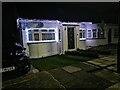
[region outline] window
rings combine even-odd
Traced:
[[[55,33],[42,33],[42,40],[55,40]]]
[[[50,31],[42,30],[41,29],[42,36],[42,40],[55,40],[55,30],[53,29],[48,30]]]
[[[34,32],[38,32],[40,30],[36,29],[35,28]]]
[[[91,30],[88,30],[88,38],[92,37],[91,36]]]
[[[39,41],[39,33],[34,33],[34,39],[35,41]]]
[[[118,29],[114,29],[114,38],[118,38]]]
[[[54,29],[50,29],[49,32],[54,32]]]
[[[83,38],[85,38],[85,30],[83,30]]]
[[[97,36],[97,30],[95,29],[93,29],[93,38],[96,38]]]
[[[80,38],[82,38],[82,30],[80,30]]]
[[[34,31],[34,41],[39,41],[39,31],[40,30],[36,29]]]
[[[28,34],[29,41],[32,41],[32,31],[30,30],[29,29]]]
[[[46,29],[42,29],[41,32],[47,32],[47,30]]]
[[[36,29],[32,30],[28,30],[28,42],[31,41],[29,42],[34,41],[32,42],[36,41],[38,41],[42,42],[40,41],[51,40],[55,40],[55,29]]]
[[[61,33],[59,28],[59,40],[61,40]]]
[[[98,29],[98,38],[104,38],[104,30],[100,29]]]
[[[85,38],[85,30],[81,29],[80,30],[80,38]]]

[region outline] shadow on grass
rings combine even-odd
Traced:
[[[91,58],[79,56],[64,55],[58,55],[50,57],[49,57],[38,59],[34,59],[30,60],[31,64],[38,69],[40,70],[38,71],[48,70],[58,68],[69,65],[74,64],[85,61],[92,59]]]

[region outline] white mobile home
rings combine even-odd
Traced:
[[[29,54],[30,58],[38,58],[54,55],[63,53],[61,51],[61,45],[62,47],[60,39],[61,37],[60,38],[62,27],[60,26],[62,26],[61,22],[57,20],[31,20],[23,19],[19,19],[18,22],[20,24],[22,32],[23,46],[26,48],[26,52]]]
[[[38,20],[32,19],[34,20],[22,19],[18,19],[17,21],[18,27],[21,30],[22,34],[22,39],[23,45],[26,49],[26,51],[28,54],[30,58],[38,58],[55,55],[58,54],[65,54],[65,51],[74,51],[78,49],[86,49],[93,46],[104,45],[110,43],[117,43],[118,38],[118,27],[117,25],[98,23],[99,24],[94,24],[91,22],[79,22],[81,23],[73,22],[63,22],[56,20]]]

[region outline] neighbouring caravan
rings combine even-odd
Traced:
[[[21,31],[22,35],[21,40],[22,38],[23,47],[26,48],[26,53],[28,53],[29,57],[32,58],[38,58],[50,56],[60,54],[58,55],[65,54],[66,51],[74,51],[78,49],[87,49],[93,46],[103,45],[113,43],[117,43],[118,39],[118,26],[114,24],[96,23],[95,24],[91,22],[63,22],[56,20],[45,20],[27,19],[23,19],[19,18],[18,20],[17,18],[17,23],[18,27]]]
[[[80,37],[81,35],[80,40],[80,44],[81,42],[79,49],[84,49],[84,48],[86,49],[91,47],[94,46],[104,45],[113,43],[117,43],[118,39],[118,26],[116,24],[112,24],[98,23],[94,24],[91,22],[81,22],[80,25],[80,30],[81,28],[80,33],[81,34]],[[83,44],[84,42],[84,46]]]
[[[111,43],[117,43],[118,41],[118,37],[119,33],[118,32],[118,25],[116,24],[105,24],[106,36],[106,43],[110,44]]]

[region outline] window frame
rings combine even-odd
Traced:
[[[90,29],[89,29],[87,31],[87,38],[94,38],[92,36],[92,30]],[[90,34],[91,36],[89,37],[88,33],[91,33]],[[91,32],[89,32],[89,31],[90,31]]]
[[[56,33],[56,31],[55,33],[56,28],[38,28],[40,29],[36,28],[30,28],[26,30],[27,34],[27,43],[31,43],[44,42],[55,42],[56,40],[56,36],[55,38]],[[53,36],[51,37],[55,39],[47,40],[42,40],[42,33],[46,33],[51,34],[51,33],[55,35]],[[31,31],[32,39],[33,40],[29,40],[29,31]],[[39,37],[38,39],[40,40],[35,40],[35,36],[33,35],[38,34],[38,38]],[[42,32],[43,29],[47,30]],[[34,31],[37,30],[39,31]],[[50,31],[51,30],[53,31]]]
[[[117,32],[119,32],[117,28],[115,28],[114,31],[114,38],[118,38],[119,37],[119,33]],[[116,37],[116,35],[117,35],[117,36]]]
[[[85,40],[86,38],[86,29],[84,28],[80,28],[79,31],[79,39],[81,40]],[[81,35],[80,36],[80,34],[81,34]]]
[[[97,34],[98,30],[98,29],[92,29],[92,38],[97,38],[98,38],[98,34],[97,36],[98,32]],[[94,33],[96,36],[94,37]],[[95,32],[93,31],[95,30]]]

